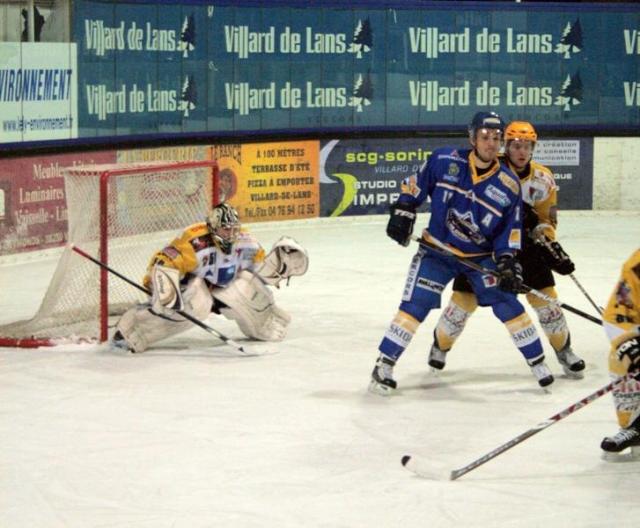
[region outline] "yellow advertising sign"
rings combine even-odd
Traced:
[[[311,141],[262,143],[238,145],[223,145],[213,146],[213,158],[219,160],[220,200],[226,200],[238,209],[241,220],[245,222],[253,222],[310,218],[319,216],[319,140]]]

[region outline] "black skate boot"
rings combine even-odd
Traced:
[[[381,354],[377,360],[371,376],[371,380],[369,386],[369,391],[373,393],[385,396],[390,395],[397,387],[397,383],[393,378],[393,369],[395,365],[395,361],[388,357]]]
[[[601,449],[608,453],[619,453],[625,449],[640,446],[640,417],[638,417],[626,428],[622,428],[613,436],[604,438],[601,443]]]
[[[554,382],[554,378],[550,370],[544,361],[544,356],[542,356],[532,362],[528,362],[532,372],[538,381],[539,385],[544,388],[550,385]]]
[[[583,372],[585,368],[585,362],[573,353],[569,337],[565,346],[561,350],[556,352],[556,356],[566,375],[571,378],[578,379],[582,379],[584,376]]]
[[[434,333],[434,341],[430,350],[428,362],[429,366],[437,370],[441,370],[445,367],[446,361],[446,355],[448,351],[442,350],[439,345],[435,332]]]

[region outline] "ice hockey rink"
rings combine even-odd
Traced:
[[[402,248],[384,235],[385,218],[375,217],[252,226],[253,230],[267,248],[283,233],[294,237],[309,250],[310,271],[276,293],[278,302],[294,316],[287,339],[278,345],[246,342],[233,324],[216,317],[207,321],[257,355],[246,358],[197,327],[138,356],[100,346],[80,345],[30,350],[0,349],[0,527],[5,528],[144,528],[523,527],[637,527],[639,522],[640,462],[614,463],[602,461],[599,446],[602,437],[618,431],[610,393],[455,481],[448,481],[449,472],[469,463],[609,383],[607,364],[608,343],[601,326],[565,311],[575,350],[588,363],[584,380],[565,378],[547,341],[542,339],[556,380],[548,394],[542,391],[503,327],[488,309],[478,309],[438,376],[429,371],[426,360],[439,310],[431,313],[395,370],[400,389],[388,400],[366,392],[380,340],[399,302],[409,261],[416,247]],[[640,242],[640,213],[561,212],[559,239],[577,265],[575,276],[598,304],[604,304],[615,284],[622,264]],[[0,322],[29,316],[36,310],[54,267],[54,257],[0,265]],[[560,300],[596,316],[595,310],[569,277],[557,277]],[[399,461],[407,453],[428,472],[428,479],[412,475]],[[427,223],[422,214],[417,226]]]

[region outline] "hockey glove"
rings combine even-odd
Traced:
[[[629,358],[628,372],[631,373],[640,374],[640,338],[636,337],[625,341],[617,347],[616,353],[620,361],[623,361],[625,356]]]
[[[411,236],[413,232],[416,216],[416,206],[402,203],[397,203],[390,206],[390,216],[386,230],[386,234],[401,245],[405,247],[409,245]]]
[[[552,241],[545,236],[543,236],[536,241],[541,250],[541,255],[546,264],[554,271],[562,275],[569,275],[575,271],[575,265],[559,243],[556,241]]]
[[[503,290],[513,293],[524,293],[526,290],[523,285],[522,266],[514,256],[506,254],[500,256],[497,261],[498,285]]]

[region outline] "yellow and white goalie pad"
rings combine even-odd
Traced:
[[[284,310],[276,306],[272,292],[264,282],[261,276],[255,275],[247,271],[242,271],[233,282],[224,288],[212,288],[211,293],[214,298],[227,306],[220,309],[220,313],[229,319],[235,320],[241,330],[247,337],[265,341],[281,341],[286,335],[288,326],[292,317]]]

